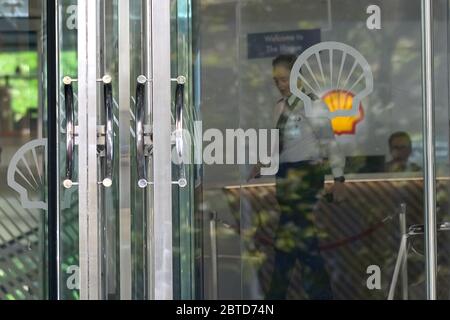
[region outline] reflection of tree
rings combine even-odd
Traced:
[[[3,132],[12,132],[13,126],[13,114],[11,108],[11,100],[10,87],[8,86],[3,86],[1,87],[0,88],[0,127]]]

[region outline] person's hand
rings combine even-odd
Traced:
[[[331,192],[333,196],[333,202],[338,203],[338,204],[341,203],[346,200],[347,195],[346,194],[346,190],[345,183],[337,181],[335,181],[331,189]]]
[[[261,173],[261,169],[262,165],[259,163],[255,165],[254,165],[247,179],[247,183],[248,182],[253,179],[260,177]]]

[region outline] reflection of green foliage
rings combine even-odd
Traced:
[[[74,77],[76,77],[77,73],[77,55],[76,51],[65,51],[63,52],[62,52],[60,57],[61,70],[62,74],[67,75]]]
[[[0,69],[2,73],[1,76],[11,76],[9,83],[11,90],[11,102],[13,111],[18,117],[25,115],[29,109],[37,109],[38,103],[38,83],[37,79],[38,75],[38,57],[36,52],[30,51],[21,52],[0,53]],[[20,75],[16,75],[16,70],[20,70]],[[2,78],[4,86],[5,84],[5,79]],[[17,76],[22,76],[22,78]]]
[[[10,81],[11,93],[11,99],[12,107],[13,111],[16,115],[19,118],[25,115],[29,109],[37,109],[38,103],[38,81],[35,79],[26,80],[24,79],[15,79]]]
[[[18,120],[27,114],[28,110],[38,109],[39,89],[39,81],[38,54],[34,51],[24,51],[20,52],[0,53],[0,67],[2,79],[1,86],[6,85],[5,76],[9,76],[9,85],[10,89],[12,110],[15,115],[16,120]],[[62,73],[73,76],[77,76],[77,58],[76,51],[66,51],[61,53],[61,63]],[[19,74],[16,72],[20,70]]]
[[[26,51],[24,52],[0,53],[0,67],[4,75],[5,74],[14,74],[17,67],[20,67],[24,74],[35,74],[37,71],[37,56],[36,52],[30,51],[28,52]]]

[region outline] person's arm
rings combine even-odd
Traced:
[[[277,130],[276,136],[273,135],[272,132],[270,133],[271,139],[271,146],[269,146],[269,150],[271,150],[271,154],[269,154],[265,157],[266,163],[261,162],[261,159],[259,159],[257,164],[253,166],[248,177],[247,178],[247,182],[253,179],[261,177],[262,174],[267,175],[274,175],[278,170],[280,153],[279,155],[279,133],[278,129],[271,129],[273,130]]]
[[[346,193],[344,185],[345,180],[344,171],[346,161],[345,156],[339,146],[337,142],[329,119],[320,119],[321,123],[319,135],[320,146],[323,153],[325,153],[324,156],[327,156],[334,180],[335,181],[332,187],[331,192],[333,197],[332,201],[339,203],[340,202],[344,201],[346,197]]]
[[[329,162],[332,172],[333,176],[335,179],[339,178],[344,177],[344,170],[346,162],[345,157],[342,152],[336,140],[334,139],[330,139],[324,142],[324,146],[327,151]]]
[[[284,105],[284,100],[279,100],[275,106],[273,114],[273,118],[272,131],[277,127],[277,123],[279,118],[283,111]],[[251,171],[247,178],[247,182],[253,179],[261,177],[261,169],[265,167],[269,166],[269,164],[262,164],[259,160],[258,163],[252,167]],[[276,141],[272,141],[272,145],[270,157],[273,161],[278,161],[279,157],[279,139],[274,140]]]
[[[321,149],[325,156],[328,158],[330,167],[334,178],[339,178],[344,177],[344,170],[346,162],[346,159],[335,138],[330,119],[320,119],[321,124],[320,125],[319,140]]]

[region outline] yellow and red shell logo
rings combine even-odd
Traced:
[[[330,112],[333,112],[341,110],[351,110],[353,105],[354,94],[348,91],[340,90],[333,90],[324,95],[322,99],[327,106]],[[361,122],[364,118],[364,110],[362,104],[360,104],[359,108],[359,112],[357,116],[340,117],[336,117],[331,120],[333,130],[336,135],[345,135],[343,134],[354,135],[356,132],[356,128],[357,124]]]

